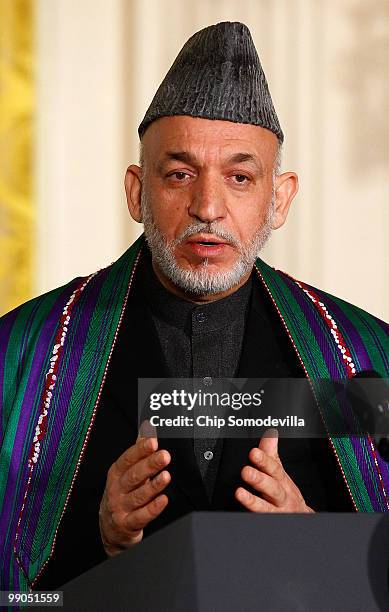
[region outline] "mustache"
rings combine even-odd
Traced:
[[[236,237],[230,232],[217,222],[212,222],[208,223],[197,223],[189,225],[173,242],[172,246],[176,246],[183,242],[192,236],[199,233],[211,234],[224,240],[230,244],[235,247],[239,247],[240,243]]]

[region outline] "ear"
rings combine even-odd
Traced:
[[[276,178],[275,185],[275,212],[272,225],[273,229],[277,229],[284,224],[288,214],[291,203],[298,191],[298,177],[296,173],[288,172],[280,175]]]
[[[125,179],[125,186],[127,205],[131,216],[136,222],[140,223],[142,222],[141,205],[141,191],[142,187],[141,174],[141,168],[136,165],[132,165],[127,168]]]

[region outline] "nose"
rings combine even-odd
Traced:
[[[198,177],[193,187],[190,204],[188,208],[188,212],[190,216],[204,223],[210,223],[222,219],[226,216],[225,195],[222,188],[218,183],[217,178],[209,174],[205,173]]]

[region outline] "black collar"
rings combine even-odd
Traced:
[[[245,284],[232,294],[224,298],[204,304],[197,304],[179,297],[170,292],[160,283],[153,270],[150,252],[147,246],[142,253],[142,257],[137,271],[138,281],[138,286],[146,303],[154,317],[162,319],[171,325],[181,330],[185,330],[189,333],[196,330],[196,325],[200,325],[202,332],[214,331],[221,328],[229,326],[241,313],[245,311],[251,294],[253,281],[252,275]],[[197,323],[198,316],[201,322]]]

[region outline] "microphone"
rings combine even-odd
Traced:
[[[376,448],[379,454],[385,461],[389,462],[389,388],[388,381],[374,370],[364,370],[355,374],[349,381],[347,387],[347,396],[350,403],[362,426],[374,439]],[[369,383],[364,383],[367,379],[371,379]]]

